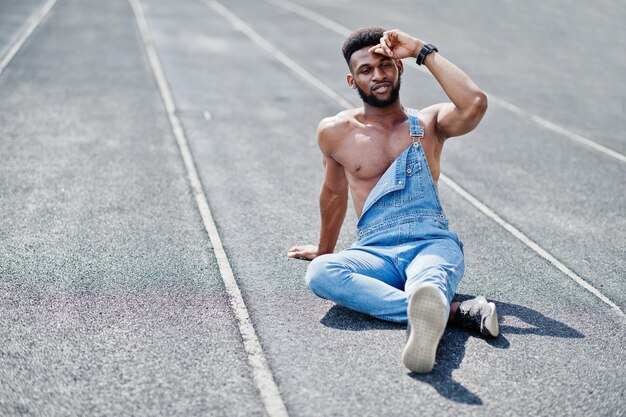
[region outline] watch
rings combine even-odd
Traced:
[[[420,50],[417,56],[416,62],[418,65],[422,65],[424,60],[425,60],[426,56],[433,52],[438,52],[438,51],[437,47],[432,44],[425,44]]]

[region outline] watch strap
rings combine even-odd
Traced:
[[[417,56],[416,62],[418,65],[422,65],[427,55],[428,55],[433,52],[438,52],[438,48],[432,44],[425,44],[420,50]]]

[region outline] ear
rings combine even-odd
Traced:
[[[356,87],[356,83],[352,74],[350,73],[346,75],[346,80],[349,86],[353,89],[357,88]]]
[[[396,66],[398,67],[399,73],[401,76],[403,73],[403,61],[399,59],[397,60],[396,61]]]

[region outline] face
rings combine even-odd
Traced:
[[[350,64],[351,74],[348,74],[347,79],[350,86],[357,89],[362,100],[369,105],[376,107],[386,107],[392,104],[398,100],[400,87],[400,80],[403,69],[402,62],[379,54],[368,52],[369,47],[365,47],[353,53],[350,59]]]

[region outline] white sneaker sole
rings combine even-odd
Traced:
[[[487,303],[491,308],[491,312],[485,319],[480,333],[484,336],[498,337],[499,333],[499,329],[498,318],[496,309],[496,305],[492,302]]]
[[[428,373],[434,368],[437,348],[446,326],[447,320],[447,303],[438,288],[432,284],[422,284],[410,298],[407,312],[411,330],[408,341],[404,348],[402,355],[403,364],[410,370],[416,373]]]

